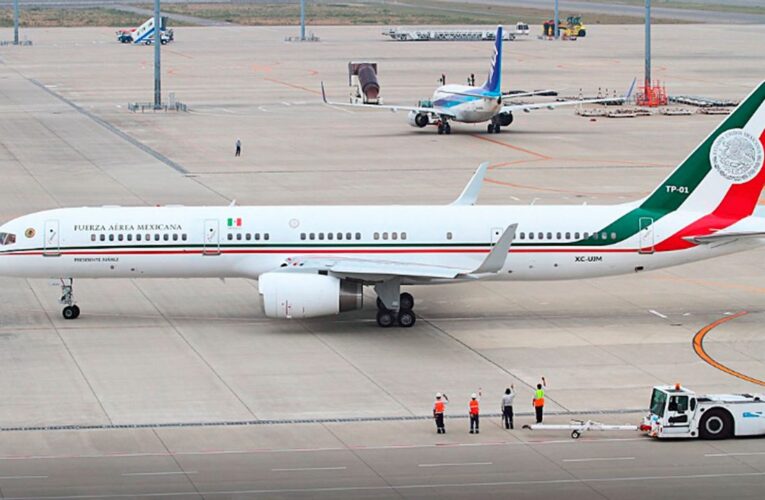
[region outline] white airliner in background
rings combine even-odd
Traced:
[[[422,128],[432,123],[436,125],[439,134],[451,134],[450,121],[468,123],[480,123],[489,122],[486,129],[490,133],[500,133],[502,127],[508,126],[514,121],[513,113],[519,111],[528,112],[538,109],[553,109],[558,107],[594,103],[620,102],[629,98],[635,85],[635,80],[625,95],[620,97],[521,104],[504,104],[501,89],[502,55],[502,26],[498,26],[489,74],[486,82],[481,87],[455,84],[442,85],[436,89],[431,100],[416,106],[386,105],[332,102],[328,101],[322,82],[322,98],[326,104],[334,106],[345,106],[394,111],[408,111],[408,121],[411,126]],[[543,94],[548,91],[517,93],[510,96],[514,98]]]
[[[72,286],[74,278],[208,277],[217,278],[235,277],[257,279],[266,315],[275,318],[308,318],[362,308],[363,286],[373,286],[378,299],[377,324],[410,327],[415,323],[413,296],[400,292],[400,286],[463,282],[485,279],[510,280],[546,280],[575,279],[647,271],[750,249],[765,243],[765,219],[753,213],[764,184],[763,151],[765,120],[765,85],[763,81],[646,199],[613,206],[475,206],[487,164],[481,165],[456,201],[446,206],[107,207],[54,209],[20,217],[0,226],[0,275],[28,278],[61,278],[65,319],[77,318],[80,309],[73,303]]]

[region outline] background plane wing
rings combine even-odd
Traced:
[[[393,111],[391,112],[406,111],[410,111],[437,116],[445,116],[451,118],[455,118],[456,116],[453,112],[439,108],[399,105],[383,105],[356,103],[334,102],[327,99],[324,87],[322,82],[321,88],[322,90],[322,98],[324,103],[331,106],[353,107],[371,109]]]
[[[635,78],[624,95],[607,98],[576,100],[561,101],[542,103],[520,104],[512,104],[504,105],[501,109],[500,113],[511,113],[517,111],[522,111],[527,112],[538,109],[553,109],[559,107],[585,104],[617,102],[623,102],[629,99],[633,92],[636,82]]]

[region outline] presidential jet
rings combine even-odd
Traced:
[[[439,134],[451,134],[450,121],[465,123],[487,123],[487,133],[500,133],[502,127],[509,126],[513,121],[515,112],[528,112],[538,109],[554,109],[558,107],[595,103],[622,102],[630,97],[635,84],[635,80],[625,95],[619,97],[522,104],[504,103],[505,96],[501,90],[502,54],[502,26],[498,26],[489,74],[486,82],[481,87],[455,84],[444,85],[437,88],[430,101],[420,101],[419,106],[386,105],[332,102],[328,100],[322,83],[322,98],[325,104],[336,106],[344,106],[393,111],[408,111],[408,121],[411,126],[421,128],[435,123]],[[509,97],[515,98],[546,94],[550,91],[516,93]]]
[[[76,319],[81,311],[74,301],[73,278],[256,278],[266,316],[273,318],[305,318],[335,314],[362,308],[365,286],[373,289],[377,299],[377,322],[381,327],[415,325],[414,297],[400,287],[491,280],[521,281],[579,279],[644,272],[748,250],[765,245],[765,219],[755,209],[765,182],[763,163],[765,139],[765,85],[764,81],[646,197],[640,200],[617,205],[553,206],[481,206],[475,205],[488,164],[481,165],[458,198],[452,204],[429,206],[258,206],[58,208],[22,216],[0,226],[0,276],[61,279],[64,319]]]

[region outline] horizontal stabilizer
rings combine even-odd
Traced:
[[[765,238],[765,232],[761,231],[740,231],[736,232],[718,232],[710,235],[688,236],[682,238],[687,241],[698,244],[710,244],[723,242],[727,242],[740,239]]]

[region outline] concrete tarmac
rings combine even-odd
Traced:
[[[758,334],[763,310],[762,250],[653,273],[576,282],[486,283],[414,288],[419,319],[414,329],[378,329],[371,293],[365,310],[334,318],[294,322],[268,320],[261,313],[256,283],[243,280],[93,280],[74,284],[83,315],[74,323],[61,319],[57,288],[44,280],[3,279],[0,306],[0,494],[7,497],[75,496],[286,497],[452,497],[478,491],[490,496],[663,497],[755,497],[762,489],[761,440],[660,443],[632,434],[592,434],[571,442],[565,433],[508,433],[487,417],[480,437],[466,434],[467,419],[449,419],[449,435],[437,437],[428,418],[433,392],[444,391],[452,398],[451,415],[464,414],[469,394],[482,388],[484,412],[496,413],[501,392],[512,382],[518,391],[519,422],[529,423],[531,388],[543,374],[549,382],[549,422],[585,417],[637,424],[654,384],[681,382],[701,392],[758,391],[765,374],[765,345]],[[720,117],[698,116],[589,121],[568,110],[523,114],[501,135],[486,135],[484,127],[455,124],[451,137],[409,127],[403,114],[364,112],[323,106],[318,85],[323,79],[332,97],[345,99],[346,62],[362,58],[378,61],[385,102],[411,103],[429,95],[443,71],[450,82],[487,71],[488,43],[403,44],[382,40],[379,27],[321,29],[319,43],[293,44],[282,41],[294,28],[178,28],[176,41],[163,51],[165,89],[190,106],[190,113],[130,113],[126,104],[151,98],[152,48],[119,45],[110,29],[30,29],[34,47],[0,47],[0,220],[56,206],[187,204],[324,204],[449,203],[482,160],[493,163],[481,204],[617,203],[645,195],[719,122]],[[528,40],[506,45],[505,88],[557,88],[565,94],[595,94],[600,86],[622,90],[642,68],[640,27],[602,26],[573,44]],[[749,26],[656,26],[654,74],[667,83],[670,93],[741,99],[761,80],[762,31]],[[751,379],[746,382],[706,363],[692,350],[691,339],[702,327],[739,311],[747,312],[709,332],[704,343],[709,356]],[[235,138],[242,138],[243,157],[232,157]]]

